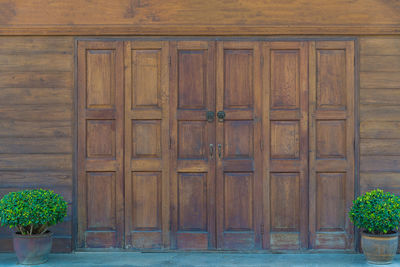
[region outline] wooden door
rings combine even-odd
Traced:
[[[353,227],[349,220],[348,213],[354,197],[354,45],[353,41],[339,42],[320,41],[322,42],[311,42],[309,51],[310,77],[309,81],[310,89],[309,98],[310,104],[309,108],[310,118],[310,183],[309,187],[310,209],[309,217],[310,223],[310,247],[318,249],[354,249]]]
[[[168,100],[169,92],[168,41],[150,42],[133,41],[125,43],[125,130],[124,134],[125,142],[125,242],[126,248],[153,249],[169,246],[169,242],[169,105]]]
[[[308,73],[307,42],[268,42],[263,45],[264,60],[263,69],[263,84],[265,89],[263,97],[263,117],[264,163],[263,167],[264,175],[264,233],[264,248],[277,249],[303,249],[308,247],[308,104]]]
[[[123,126],[124,119],[123,104],[123,47],[121,42],[90,42],[78,41],[78,158],[78,247],[82,248],[86,247],[95,248],[123,247],[124,208],[123,195]]]
[[[260,61],[261,55],[259,42],[219,42],[217,48],[217,85],[216,112],[225,112],[225,118],[216,120],[216,148],[217,152],[216,159],[217,166],[216,171],[216,192],[217,248],[222,249],[245,250],[257,249],[261,247],[260,235],[261,231],[262,197],[261,120],[261,96]]]
[[[209,122],[206,117],[208,111],[215,112],[215,72],[214,63],[215,43],[204,41],[181,41],[170,43],[171,63],[170,73],[171,85],[170,103],[171,107],[171,219],[171,247],[178,249],[202,249],[215,248],[216,244],[215,237],[215,125],[214,115]]]

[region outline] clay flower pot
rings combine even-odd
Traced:
[[[361,238],[361,244],[363,251],[369,264],[390,264],[395,257],[398,245],[398,233],[389,234],[381,235],[376,235],[370,234],[363,232]]]
[[[18,233],[14,233],[13,238],[13,244],[16,255],[20,264],[29,265],[34,265],[44,263],[48,261],[48,256],[50,252],[52,245],[52,233],[48,231],[48,232],[42,235],[31,235],[33,236],[26,235],[22,235]]]

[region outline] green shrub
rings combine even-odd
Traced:
[[[8,226],[11,228],[16,228],[18,232],[24,235],[39,235],[45,233],[49,227],[63,221],[64,218],[67,212],[67,202],[59,195],[50,190],[36,189],[31,190],[26,190],[15,192],[11,192],[4,196],[0,201],[0,220],[2,226]]]
[[[358,197],[357,199],[353,201],[353,206],[350,211],[349,216],[354,225],[359,228],[362,229],[368,233],[375,234],[387,234],[398,230],[400,221],[400,198],[390,193],[385,192],[380,189],[376,189]]]

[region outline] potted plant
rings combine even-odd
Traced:
[[[0,201],[0,215],[1,225],[15,229],[13,236],[13,241],[14,249],[20,264],[38,264],[46,262],[52,246],[52,234],[49,230],[49,227],[63,221],[67,211],[67,202],[59,195],[50,190],[36,189],[31,190],[26,190],[15,192],[11,192],[4,196]]]
[[[363,252],[367,259],[368,263],[375,264],[390,264],[396,253],[398,245],[398,231],[400,220],[400,198],[390,193],[385,192],[379,188],[359,196],[354,202],[349,214],[349,216],[354,225],[362,230],[361,237],[361,244]]]

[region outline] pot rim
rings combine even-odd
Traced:
[[[19,233],[21,232],[13,232],[13,237],[16,238],[28,238],[26,239],[35,238],[48,238],[53,236],[53,233],[52,232],[48,230],[48,232],[47,230],[44,234],[38,235],[23,235]]]
[[[387,238],[391,237],[395,237],[399,235],[399,232],[398,231],[394,231],[394,233],[388,234],[375,234],[367,233],[366,231],[362,231],[362,235],[374,237],[380,237],[382,238],[389,237]]]

